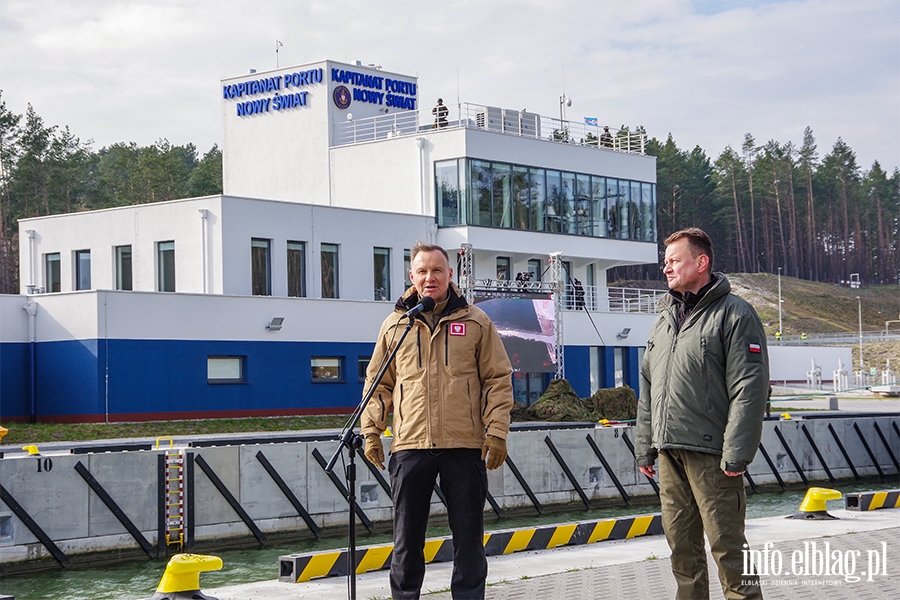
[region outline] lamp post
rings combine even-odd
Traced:
[[[781,275],[782,267],[778,267],[778,298],[779,320],[779,329],[778,329],[780,336],[784,335],[783,329],[782,314],[782,307],[783,299],[782,301],[781,279]]]
[[[861,307],[861,297],[857,295],[858,304],[859,326],[859,347],[860,369],[862,373],[864,366],[862,346],[863,342],[862,328]]]

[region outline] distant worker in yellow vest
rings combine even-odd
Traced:
[[[432,113],[435,117],[435,121],[432,128],[442,128],[447,127],[448,123],[447,118],[450,110],[444,105],[442,99],[438,97],[437,104],[433,109]]]
[[[782,334],[780,330],[778,331],[776,331],[774,335],[777,342],[780,342],[782,338]]]

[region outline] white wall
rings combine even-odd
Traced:
[[[806,381],[807,371],[811,370],[813,360],[821,367],[823,380],[828,381],[833,380],[833,371],[838,369],[839,360],[843,361],[844,368],[849,374],[852,369],[852,347],[812,346],[787,346],[769,345],[768,349],[770,361],[770,377],[773,382],[786,381]]]
[[[61,292],[73,291],[75,286],[74,251],[91,250],[91,289],[115,289],[115,246],[132,245],[133,290],[157,290],[156,253],[157,242],[175,240],[176,272],[176,291],[203,292],[202,269],[202,224],[198,210],[209,210],[212,237],[207,241],[210,265],[221,267],[221,261],[212,254],[217,244],[214,230],[220,213],[220,196],[206,197],[20,220],[20,292],[25,293],[34,273],[34,283],[39,287],[45,286],[44,255],[60,252]],[[34,230],[34,250],[32,254],[27,230]],[[215,292],[222,289],[220,284],[211,287],[208,291]]]

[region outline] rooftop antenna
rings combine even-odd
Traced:
[[[279,48],[283,46],[282,42],[280,42],[277,38],[276,41],[276,69],[280,68],[279,67]]]
[[[572,100],[566,95],[565,88],[565,78],[564,63],[563,66],[563,93],[560,97],[560,131],[562,132],[565,128],[565,107],[570,107],[572,104]]]

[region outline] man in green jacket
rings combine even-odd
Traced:
[[[743,551],[747,549],[744,528],[746,502],[742,475],[756,454],[760,441],[769,385],[769,369],[764,328],[753,307],[732,293],[725,274],[712,272],[713,252],[710,237],[700,229],[688,228],[667,237],[664,268],[670,292],[659,302],[659,316],[652,327],[642,365],[635,443],[636,463],[643,475],[655,476],[654,464],[658,458],[663,527],[672,552],[671,561],[679,600],[709,598],[709,582],[703,534],[705,530],[726,599],[762,598],[758,576],[743,573]]]
[[[418,599],[425,574],[424,544],[434,486],[437,478],[447,503],[448,518],[453,540],[454,566],[450,581],[453,599],[484,599],[487,568],[483,539],[483,513],[487,490],[487,470],[501,467],[507,455],[506,442],[513,403],[512,369],[500,336],[491,320],[480,308],[468,304],[451,280],[453,272],[445,249],[418,241],[412,248],[410,277],[413,284],[382,324],[367,373],[366,388],[372,385],[383,360],[395,345],[400,331],[407,323],[406,312],[427,297],[434,300],[433,310],[418,313],[411,329],[363,412],[361,433],[366,436],[365,456],[381,470],[385,459],[381,433],[387,428],[389,412],[393,414],[390,471],[394,518],[394,546],[391,563],[390,584],[393,599]]]

